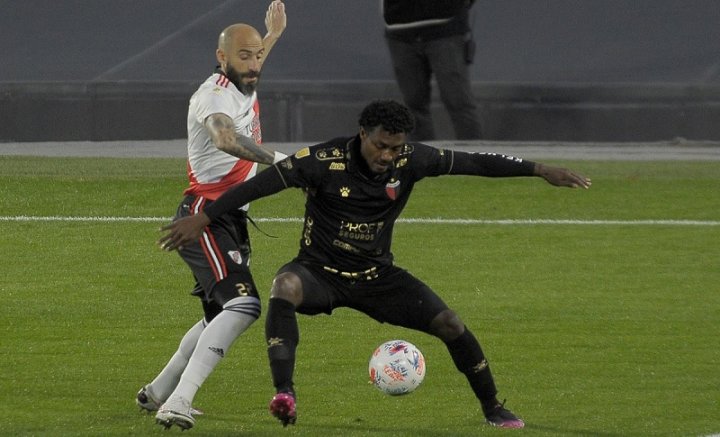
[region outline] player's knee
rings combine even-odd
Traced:
[[[289,272],[284,272],[279,274],[274,278],[270,295],[271,298],[278,298],[286,300],[297,306],[302,302],[302,297],[303,293],[302,286],[302,282],[296,274]]]
[[[261,311],[261,304],[259,298],[252,296],[240,296],[232,299],[223,305],[223,311],[228,311],[247,316],[254,319],[259,318]]]
[[[454,340],[464,333],[464,323],[454,311],[447,309],[436,316],[432,321],[430,325],[430,333],[436,336],[445,342]]]

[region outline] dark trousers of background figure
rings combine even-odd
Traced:
[[[435,140],[435,132],[430,110],[431,94],[431,81],[434,76],[443,103],[453,124],[456,139],[482,139],[481,125],[478,116],[477,104],[473,96],[469,76],[469,66],[465,60],[465,38],[462,34],[449,37],[426,41],[405,42],[386,37],[397,82],[404,100],[416,119],[416,129],[410,137],[416,141]]]

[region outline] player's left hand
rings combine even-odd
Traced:
[[[588,189],[592,184],[591,179],[585,177],[570,170],[563,168],[550,166],[538,163],[536,164],[535,173],[538,176],[542,177],[549,183],[555,186]]]
[[[163,226],[160,231],[169,231],[157,241],[162,249],[167,251],[178,250],[182,250],[184,245],[198,241],[202,235],[204,228],[210,224],[210,220],[203,212],[195,215],[179,219],[167,225]]]
[[[280,0],[273,0],[269,6],[266,14],[265,23],[268,35],[274,38],[279,38],[286,27],[287,19],[285,12],[285,4]]]

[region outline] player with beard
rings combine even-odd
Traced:
[[[158,240],[164,249],[171,250],[196,239],[202,229],[239,205],[293,186],[306,190],[305,216],[298,256],[278,270],[273,282],[265,325],[272,378],[277,392],[270,404],[270,412],[286,425],[295,423],[297,417],[293,376],[299,333],[295,312],[307,315],[330,314],[338,307],[348,307],[361,312],[380,322],[417,330],[434,336],[444,343],[458,371],[465,375],[488,423],[497,427],[522,428],[524,423],[500,402],[489,362],[475,336],[456,313],[430,288],[410,273],[394,264],[391,244],[394,225],[408,201],[415,184],[423,178],[445,175],[473,175],[491,177],[535,176],[559,187],[589,188],[592,181],[572,171],[495,153],[473,153],[437,148],[406,140],[415,125],[408,107],[394,101],[375,101],[361,112],[358,133],[354,136],[337,138],[299,151],[293,156],[265,170],[252,180],[230,190],[200,214],[185,218],[163,227],[168,232]]]
[[[231,186],[243,183],[255,175],[258,163],[273,164],[286,156],[261,146],[261,133],[256,89],[264,60],[286,27],[284,4],[279,0],[274,0],[269,6],[265,21],[267,33],[263,39],[253,26],[241,23],[228,26],[219,36],[216,55],[219,65],[214,73],[202,84],[190,99],[187,122],[188,136],[188,157],[187,166],[189,185],[177,210],[175,219],[200,213]],[[157,411],[156,421],[166,427],[174,425],[187,430],[195,424],[192,402],[197,391],[235,341],[260,315],[260,300],[249,269],[250,245],[247,228],[247,205],[229,211],[202,232],[202,236],[178,251],[190,268],[196,281],[192,294],[200,298],[205,316],[186,332],[176,352],[157,377],[138,392],[135,402],[144,410]]]

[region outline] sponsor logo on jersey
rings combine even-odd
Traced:
[[[334,162],[330,164],[329,169],[332,170],[341,170],[339,171],[345,170],[346,166],[345,163],[339,162]]]
[[[256,111],[253,117],[251,124],[251,135],[255,142],[259,144],[263,143],[262,142],[262,138],[261,127],[259,115]]]
[[[342,220],[338,234],[339,238],[363,241],[374,241],[377,234],[378,235],[384,226],[384,222],[369,222],[371,223],[363,222],[362,223],[348,222]]]
[[[306,147],[296,152],[295,156],[298,160],[299,159],[306,157],[310,155],[310,151],[308,147]]]
[[[334,246],[349,252],[356,253],[360,253],[360,250],[352,245],[348,243],[335,239],[332,244]]]
[[[303,238],[304,244],[309,247],[312,243],[312,241],[311,237],[314,221],[311,217],[307,217],[306,221],[305,222],[305,228],[303,234]]]
[[[397,194],[397,189],[400,185],[400,181],[398,180],[391,179],[386,185],[385,189],[387,194],[390,199],[395,200],[396,200]]]
[[[260,106],[259,102],[253,94],[254,101],[252,109],[253,114],[253,118],[251,124],[252,136],[256,143],[261,144],[262,142],[262,132],[260,120]]]

